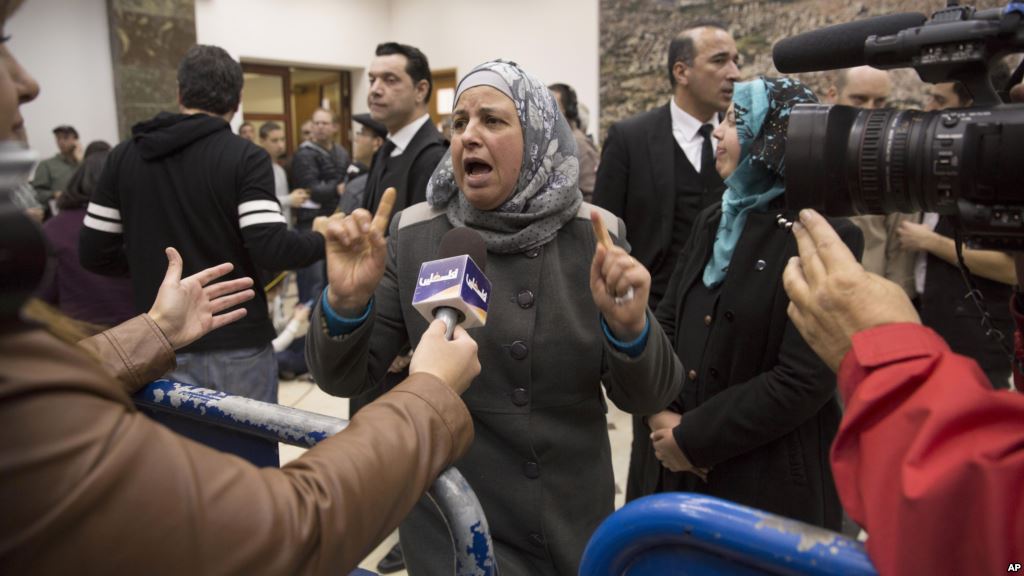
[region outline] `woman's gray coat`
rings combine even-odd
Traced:
[[[591,209],[600,210],[612,234],[622,239],[624,225],[610,213],[584,203],[576,217],[565,224],[552,241],[537,249],[518,254],[488,254],[486,273],[493,286],[486,326],[469,331],[478,344],[482,373],[463,396],[474,418],[475,440],[469,452],[457,465],[476,493],[487,515],[502,575],[577,574],[581,554],[593,530],[613,510],[614,484],[601,381],[614,404],[629,412],[647,414],[660,410],[681,393],[677,381],[641,377],[629,380],[608,369],[610,353],[623,357],[617,366],[628,366],[632,362],[610,348],[599,324],[599,314],[589,290],[589,272],[595,245],[589,214]],[[395,355],[407,342],[415,346],[429,323],[410,305],[421,263],[434,259],[442,236],[452,228],[445,215],[422,202],[394,217],[388,241],[388,263],[367,321],[350,334],[334,338],[327,334],[319,305],[315,311],[306,349],[310,368],[319,386],[330,394],[351,397],[378,385]],[[423,498],[401,526],[401,538],[410,574],[451,574],[451,547],[445,527],[427,500]],[[678,362],[671,351],[648,369],[679,372]],[[662,338],[659,326],[652,321],[650,338]]]

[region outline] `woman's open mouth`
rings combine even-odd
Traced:
[[[487,162],[477,159],[468,159],[463,161],[463,168],[467,182],[471,185],[477,185],[485,183],[493,171],[493,167]]]

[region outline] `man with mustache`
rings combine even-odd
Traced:
[[[593,203],[609,210],[625,221],[633,256],[651,272],[650,308],[655,309],[669,282],[679,253],[688,238],[695,218],[702,209],[721,199],[725,187],[715,168],[715,149],[718,144],[712,133],[732,99],[733,84],[739,79],[739,56],[734,39],[721,23],[697,23],[685,29],[671,41],[668,53],[668,71],[673,93],[669,104],[616,123],[610,128],[604,146],[593,197]],[[654,492],[660,466],[651,449],[648,426],[638,417],[634,417],[634,439],[626,497],[630,500]]]

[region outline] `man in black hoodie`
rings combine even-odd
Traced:
[[[225,279],[248,276],[258,278],[258,270],[295,269],[324,258],[324,240],[318,233],[289,231],[276,196],[269,153],[232,133],[229,124],[239,105],[243,80],[241,66],[219,47],[198,45],[189,49],[178,69],[179,114],[162,113],[133,127],[133,136],[111,152],[87,212],[80,239],[80,260],[84,268],[105,275],[131,275],[136,311],[149,310],[163,279],[166,263],[164,248],[172,245],[183,255],[186,276],[221,262],[233,262],[235,269]],[[265,401],[277,402],[277,371],[271,342],[275,335],[263,290],[258,290],[256,297],[245,304],[246,317],[195,342],[178,352],[175,379]]]

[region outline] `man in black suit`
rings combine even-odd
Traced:
[[[370,66],[368,104],[372,118],[385,126],[388,131],[387,140],[374,157],[367,185],[365,208],[375,213],[383,193],[389,186],[397,189],[396,203],[393,213],[426,199],[426,189],[429,179],[447,148],[447,143],[430,120],[428,106],[432,90],[432,80],[427,57],[418,49],[412,46],[390,42],[377,45],[376,56]]]
[[[395,187],[397,192],[393,214],[409,206],[426,200],[426,189],[428,181],[447,148],[447,143],[430,120],[428,106],[432,90],[432,78],[427,57],[418,49],[412,46],[391,42],[378,45],[368,73],[369,86],[368,101],[371,118],[387,127],[387,139],[374,156],[366,186],[364,207],[375,214],[384,192],[388,187]],[[350,400],[350,414],[370,403],[386,389],[404,379],[411,350],[395,359],[381,388]],[[404,569],[404,561],[400,544],[396,544],[378,565],[378,572],[385,574]]]
[[[700,23],[684,30],[670,42],[667,67],[674,95],[666,105],[616,123],[610,128],[604,146],[594,193],[594,204],[606,208],[624,220],[632,253],[652,274],[650,305],[654,310],[666,289],[680,251],[688,238],[697,214],[704,208],[720,199],[725,187],[715,168],[715,150],[718,144],[711,134],[731,102],[734,83],[739,79],[739,56],[733,37],[720,23]],[[658,476],[659,463],[653,456],[648,428],[641,418],[634,417],[634,439],[626,497],[629,501],[652,492],[643,485]]]

